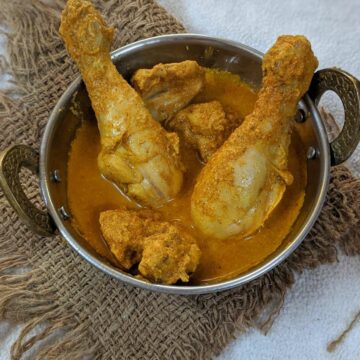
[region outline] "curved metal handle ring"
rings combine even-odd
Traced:
[[[21,145],[15,145],[0,153],[0,184],[7,199],[19,216],[29,228],[38,234],[44,236],[48,236],[53,234],[55,230],[53,222],[48,213],[41,211],[31,203],[25,194],[22,188],[19,177],[19,172],[23,166],[37,174],[38,172],[39,157],[38,153],[29,146]]]
[[[309,94],[317,106],[321,97],[326,91],[331,90],[335,92],[340,98],[344,106],[345,118],[343,129],[337,138],[330,144],[331,154],[331,165],[337,165],[343,162],[351,156],[360,140],[360,82],[350,74],[340,69],[333,68],[321,70],[315,73],[310,87]]]

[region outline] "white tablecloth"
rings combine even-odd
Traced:
[[[304,34],[309,38],[320,61],[320,67],[338,66],[360,78],[360,0],[317,0],[289,1],[233,0],[160,0],[161,4],[186,25],[188,31],[237,40],[265,52],[279,34]],[[330,354],[326,352],[326,344],[339,334],[360,308],[360,259],[340,257],[338,264],[321,267],[315,270],[305,272],[299,276],[294,286],[288,293],[283,309],[270,332],[265,336],[255,331],[251,331],[233,341],[221,354],[220,359],[238,359],[245,358],[249,360],[270,359],[360,359],[360,323],[356,326],[343,343],[335,352]],[[3,322],[0,325],[0,360],[8,359],[9,349],[20,327]],[[359,150],[352,159],[350,165],[354,172],[360,174]],[[339,103],[329,98],[326,103],[335,114],[341,115]]]

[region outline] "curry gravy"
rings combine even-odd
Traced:
[[[262,228],[250,237],[244,238],[236,236],[223,240],[206,237],[196,230],[192,222],[190,214],[190,199],[195,180],[202,166],[195,152],[182,144],[182,158],[187,169],[184,178],[183,189],[176,199],[159,209],[167,220],[180,222],[185,225],[197,240],[202,253],[200,263],[192,278],[192,283],[197,284],[212,283],[234,277],[258,264],[267,257],[279,247],[290,230],[301,209],[304,200],[306,180],[306,159],[299,136],[294,130],[289,151],[289,169],[294,176],[294,182],[287,189],[281,202],[273,212]],[[97,252],[111,260],[112,258],[101,236],[99,222],[99,215],[101,211],[123,207],[137,208],[136,204],[127,198],[111,183],[102,177],[97,167],[97,156],[100,150],[100,140],[96,120],[90,117],[78,128],[70,150],[68,165],[68,195],[69,205],[72,216],[72,224]],[[230,108],[242,119],[252,111],[256,98],[256,93],[236,75],[222,71],[207,69],[206,74],[206,80],[204,90],[192,102],[203,102],[213,100],[219,100],[225,108]]]

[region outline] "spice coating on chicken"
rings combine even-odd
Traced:
[[[205,75],[205,70],[195,61],[188,60],[178,63],[163,64],[161,63],[156,65],[150,69],[141,69],[137,70],[132,78],[131,82],[135,89],[141,96],[152,115],[157,121],[161,122],[169,119],[173,116],[180,110],[189,104],[192,99],[201,91],[204,85]]]
[[[141,275],[154,282],[166,284],[173,284],[180,280],[188,283],[190,274],[194,272],[199,262],[200,254],[200,250],[196,243],[195,239],[181,227],[166,221],[163,221],[161,215],[155,211],[143,209],[137,210],[127,210],[119,209],[105,211],[100,214],[99,220],[102,234],[111,251],[119,263],[124,269],[128,270],[134,265],[139,264],[138,268]]]
[[[157,207],[174,198],[181,188],[183,179],[183,167],[180,160],[178,135],[171,133],[167,133],[152,117],[138,93],[120,75],[111,60],[110,51],[113,35],[113,29],[107,26],[100,14],[88,0],[69,0],[62,14],[60,31],[68,51],[77,64],[79,68],[87,89],[98,123],[101,141],[101,151],[98,158],[98,165],[103,175],[121,188],[128,196],[145,205]]]
[[[166,124],[166,128],[176,132],[183,141],[198,151],[201,158],[206,163],[216,151],[224,142],[238,124],[239,120],[234,114],[225,112],[220,102],[215,100],[210,102],[190,105],[184,109],[180,111],[171,119]]]
[[[144,209],[138,211],[132,210],[118,210],[109,210],[100,213],[99,221],[102,234],[115,258],[122,267],[127,270],[131,268],[134,265],[140,262],[144,244],[144,238],[157,232],[156,226],[161,216],[156,212]]]
[[[314,72],[318,64],[307,39],[302,36],[281,36],[263,58],[263,84],[258,96],[253,112],[246,117],[244,121],[230,136],[204,167],[197,180],[191,199],[191,211],[193,220],[198,228],[205,234],[219,238],[224,238],[237,234],[247,236],[262,226],[269,215],[281,200],[287,185],[292,184],[292,176],[287,167],[287,161],[291,130],[291,121],[295,115],[297,103],[309,87]]]
[[[139,265],[139,272],[146,278],[153,282],[168,284],[173,284],[179,281],[188,282],[190,276],[196,269],[199,263],[200,251],[193,239],[189,234],[170,224],[168,225],[165,232],[152,235],[145,239],[144,248],[141,261]]]

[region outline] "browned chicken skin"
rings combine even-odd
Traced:
[[[176,132],[184,142],[198,151],[201,158],[206,163],[209,159],[224,142],[237,125],[239,120],[233,113],[229,112],[225,113],[224,109],[219,101],[212,101],[207,103],[193,104],[180,111],[171,119],[165,124],[166,128]]]
[[[170,119],[173,116],[180,110],[190,103],[190,102],[201,90],[204,84],[205,71],[195,61],[187,60],[179,63],[159,64],[150,69],[138,69],[132,78],[131,82],[135,89],[141,96],[153,117],[160,122]]]
[[[183,228],[162,220],[161,215],[157,212],[144,209],[138,210],[125,210],[119,209],[106,211],[100,214],[100,225],[103,236],[113,254],[118,262],[125,270],[129,270],[134,265],[139,264],[138,268],[141,275],[150,280],[158,283],[171,284],[175,283],[179,280],[185,282],[189,281],[189,275],[194,272],[199,262],[200,252],[195,240]]]

